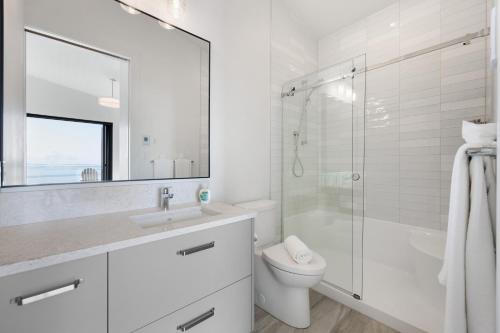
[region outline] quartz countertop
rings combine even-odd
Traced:
[[[255,212],[222,203],[214,203],[206,207],[218,215],[196,217],[192,219],[174,222],[152,227],[144,228],[132,221],[131,217],[156,212],[162,212],[160,208],[155,208],[89,216],[29,224],[16,226],[0,227],[0,277],[6,276],[113,251],[154,241],[168,238],[250,219],[256,216]],[[192,204],[173,207],[172,210],[197,206]]]

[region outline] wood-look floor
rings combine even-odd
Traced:
[[[360,313],[330,299],[311,290],[310,296],[311,302],[311,326],[306,329],[299,329],[293,328],[279,321],[260,308],[255,307],[255,333],[296,333],[300,332],[305,333],[398,333],[398,332]]]

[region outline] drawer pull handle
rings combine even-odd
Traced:
[[[184,256],[190,255],[195,253],[213,248],[214,248],[215,244],[215,242],[212,242],[205,244],[191,248],[182,250],[180,250],[176,253],[179,255]]]
[[[212,309],[201,315],[195,318],[184,324],[177,326],[177,330],[184,332],[196,326],[214,316],[215,312],[215,308],[212,308]]]
[[[13,299],[12,302],[17,304],[19,306],[27,305],[33,303],[47,299],[56,296],[72,291],[76,289],[83,283],[83,279],[78,279],[73,282],[54,289],[49,290],[35,294],[27,296],[20,296]]]

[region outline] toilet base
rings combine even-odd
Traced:
[[[278,282],[276,278],[261,256],[255,255],[255,301],[256,305],[288,325],[297,328],[306,328],[310,326],[310,311],[309,288],[295,288],[284,285]]]

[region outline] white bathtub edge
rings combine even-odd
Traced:
[[[426,333],[426,332],[411,325],[386,313],[366,304],[362,301],[357,300],[353,297],[335,288],[324,282],[322,282],[313,288],[317,292],[363,314],[384,324],[401,333]]]

